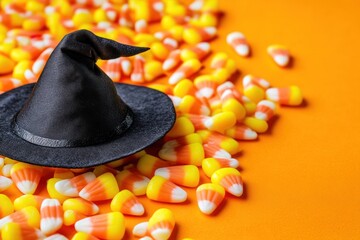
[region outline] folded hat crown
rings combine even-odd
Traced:
[[[112,40],[99,37],[86,30],[81,30],[66,35],[52,53],[34,89],[27,102],[14,118],[12,126],[15,133],[25,140],[38,145],[52,147],[73,147],[86,146],[108,141],[120,135],[129,128],[132,122],[132,114],[130,110],[118,94],[111,79],[96,65],[96,59],[111,59],[123,56],[131,56],[148,50],[148,48],[136,47],[122,44]]]

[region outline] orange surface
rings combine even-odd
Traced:
[[[153,202],[141,196],[140,201],[145,204],[147,215],[143,217],[126,217],[127,239],[131,238],[130,231],[135,224],[148,219],[155,210],[161,207],[167,207],[174,211],[177,225],[172,239],[181,239],[187,237],[196,239],[355,239],[360,237],[360,192],[358,188],[360,181],[360,148],[359,140],[360,120],[359,95],[360,83],[358,58],[360,54],[360,20],[358,11],[360,6],[356,1],[342,1],[340,6],[338,1],[294,1],[275,0],[271,1],[248,0],[236,1],[221,1],[221,8],[225,13],[222,20],[218,39],[212,43],[213,49],[226,51],[237,61],[242,76],[249,73],[263,77],[276,86],[299,85],[307,102],[301,108],[281,108],[279,117],[274,120],[268,133],[260,135],[260,141],[242,143],[243,153],[240,157],[242,173],[245,184],[245,196],[241,198],[227,197],[220,210],[213,216],[206,216],[197,209],[194,189],[187,189],[190,198],[183,204],[166,204]],[[245,34],[252,47],[252,57],[245,59],[237,56],[225,42],[226,33],[237,29]],[[266,46],[275,43],[283,44],[289,47],[294,59],[292,67],[288,69],[279,69],[266,54]],[[103,204],[102,211],[106,211],[107,205]]]
[[[240,158],[243,177],[246,184],[246,197],[239,199],[229,197],[216,216],[205,216],[196,209],[194,191],[188,191],[190,204],[174,205],[155,203],[144,200],[148,213],[161,206],[168,206],[174,211],[177,223],[176,239],[187,237],[198,239],[357,239],[360,235],[360,192],[357,187],[360,182],[360,143],[359,139],[360,121],[360,79],[359,75],[360,31],[359,2],[355,1],[325,1],[286,1],[282,0],[266,1],[255,0],[249,1],[221,1],[221,8],[225,13],[221,23],[219,39],[212,44],[214,49],[228,51],[237,62],[243,75],[249,73],[261,76],[268,80],[275,86],[300,85],[306,100],[305,106],[300,108],[281,108],[279,117],[273,122],[269,133],[260,135],[260,141],[243,143],[243,154]],[[242,31],[250,42],[253,54],[248,60],[235,55],[224,42],[227,33],[234,30]],[[293,66],[289,69],[279,69],[266,54],[266,46],[274,43],[284,44],[289,47],[294,58]],[[129,223],[140,221],[136,219],[129,219]]]

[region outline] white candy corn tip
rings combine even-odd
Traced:
[[[244,34],[243,34],[239,32],[231,32],[233,33],[229,33],[227,36],[226,41],[229,45],[230,44],[236,39],[245,39],[245,38]]]
[[[131,211],[133,215],[135,215],[139,216],[143,215],[145,211],[143,205],[139,203],[136,203],[138,204],[134,204],[131,208]]]
[[[88,217],[77,221],[74,226],[75,226],[75,230],[79,232],[91,233],[93,229],[93,224],[90,217]]]
[[[46,219],[41,219],[40,224],[40,228],[42,232],[46,235],[50,234],[57,230],[62,226],[63,222],[62,218],[44,218]]]
[[[181,188],[180,187],[176,187],[172,190],[171,197],[172,195],[172,200],[175,202],[182,202],[186,201],[187,197],[187,192]]]
[[[216,27],[205,27],[204,30],[205,32],[211,36],[212,36],[216,35],[217,31]]]
[[[155,239],[160,240],[165,239],[169,239],[170,236],[172,232],[170,229],[166,228],[159,227],[155,229],[150,232],[151,236]]]
[[[198,206],[201,212],[206,214],[210,214],[215,210],[217,206],[212,202],[207,200],[200,200],[202,201],[198,201]]]
[[[175,162],[177,160],[176,157],[176,152],[173,148],[169,147],[164,148],[164,146],[159,152],[158,154],[160,158],[161,158],[168,161]]]
[[[9,178],[2,176],[0,176],[0,192],[5,190],[10,187],[13,183],[13,181]]]
[[[285,55],[279,55],[281,54],[273,56],[274,61],[279,65],[279,66],[284,67],[288,65],[290,60],[289,56]]]
[[[168,81],[170,83],[168,84],[174,85],[185,77],[184,73],[180,72],[174,72],[170,77]]]
[[[209,98],[214,95],[215,92],[214,89],[205,87],[206,88],[203,88],[197,91],[196,93],[196,97],[200,98],[202,97]]]
[[[38,239],[51,240],[67,240],[69,239],[61,234],[54,234],[48,237],[44,238],[44,234],[40,233],[42,234],[42,238],[41,236],[37,236],[40,238]]]
[[[255,112],[255,118],[262,120],[266,120],[267,118],[267,114],[262,112]]]
[[[275,101],[275,102],[279,101],[279,92],[277,88],[270,88],[266,90],[266,97],[268,100]]]
[[[180,104],[182,100],[180,97],[174,96],[169,96],[172,101],[172,102],[174,106],[174,107],[178,107]]]
[[[196,46],[203,51],[206,52],[210,51],[210,44],[207,42],[200,42],[202,43],[198,43]]]
[[[75,197],[79,195],[79,192],[77,190],[68,179],[67,179],[59,181],[55,184],[55,188],[60,194],[71,197]]]
[[[24,180],[19,182],[16,185],[17,187],[22,193],[27,194],[33,194],[35,191],[37,187],[37,183],[31,182],[33,181]]]
[[[230,158],[229,161],[229,167],[235,168],[239,167],[239,161],[238,160],[234,158]]]
[[[154,175],[156,176],[160,176],[166,179],[169,179],[170,178],[170,174],[167,168],[159,168],[155,171]]]
[[[244,44],[241,44],[235,47],[235,51],[241,56],[245,56],[244,57],[249,55],[250,51],[250,49],[248,45]]]
[[[173,59],[167,59],[163,62],[163,66],[162,67],[164,71],[166,71],[170,70],[176,65],[176,61]]]
[[[80,191],[79,194],[80,197],[86,200],[89,200],[90,196],[90,194],[84,189]]]
[[[233,195],[240,197],[243,193],[243,186],[240,184],[233,184],[233,185],[229,187],[228,191]]]
[[[231,154],[225,150],[223,149],[217,151],[216,152],[213,157],[217,158],[215,157],[224,158],[231,159]]]
[[[244,137],[244,139],[248,140],[252,140],[257,139],[258,135],[256,132],[250,129],[246,129],[248,130],[245,130]]]
[[[148,222],[142,222],[134,226],[133,231],[132,229],[132,234],[136,237],[141,237],[145,236],[146,232],[147,234]]]

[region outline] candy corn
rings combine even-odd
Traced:
[[[62,227],[63,223],[63,212],[59,201],[55,199],[45,199],[42,203],[40,211],[41,216],[40,227],[41,230],[44,234],[49,235],[54,233]]]
[[[226,40],[229,45],[235,50],[238,55],[245,57],[249,55],[250,53],[250,48],[248,43],[245,37],[242,33],[238,32],[233,32],[228,34]]]
[[[148,231],[152,237],[156,240],[164,240],[169,239],[171,235],[175,225],[175,219],[173,214],[170,209],[165,208],[161,208],[154,212],[154,213],[149,220],[148,225]]]
[[[256,108],[255,117],[255,118],[260,119],[267,121],[271,119],[274,115],[276,106],[275,106],[274,102],[267,100],[263,100],[259,102],[258,103]]]
[[[124,170],[122,171],[116,175],[117,184],[118,184],[120,190],[127,189],[134,193],[136,196],[145,195],[146,191],[146,188],[150,180],[146,177],[132,172],[128,170]]]
[[[198,205],[199,208],[201,212],[208,215],[212,213],[216,210],[223,200],[225,196],[225,191],[223,187],[217,184],[210,183],[206,183],[199,186],[196,190],[196,194]]]
[[[164,178],[159,176],[154,176],[150,181],[146,191],[146,194],[148,198],[155,201],[173,203],[177,203],[186,201],[187,197],[187,193],[181,188],[175,185],[175,184]]]
[[[180,117],[176,118],[175,124],[173,125],[172,129],[168,132],[166,136],[169,137],[175,138],[177,137],[181,137],[189,134],[194,133],[195,130],[193,125],[192,123],[187,117],[183,116],[184,117]]]
[[[194,85],[197,89],[196,96],[199,98],[205,97],[206,99],[210,98],[215,94],[218,84],[214,76],[212,75],[203,75],[196,77],[194,81]]]
[[[153,175],[154,177],[155,170],[158,168],[164,167],[169,165],[169,163],[149,154],[145,154],[138,160],[137,165],[137,170],[143,175],[149,178],[151,178]]]
[[[183,165],[181,166],[175,166],[159,168],[155,171],[155,176],[160,176],[171,181],[172,182],[176,184],[188,187],[196,187],[199,183],[200,178],[199,171],[199,170],[196,166],[192,165]]]
[[[201,62],[197,59],[190,59],[186,61],[176,69],[173,73],[169,78],[168,82],[172,85],[176,84],[176,83],[185,78],[187,78],[199,71],[202,66]]]
[[[148,222],[146,221],[147,222],[142,222],[135,225],[132,231],[132,234],[136,237],[144,237],[148,232]]]
[[[226,135],[232,138],[239,140],[252,140],[257,139],[257,133],[250,128],[246,126],[241,124],[238,124],[225,131]]]
[[[196,166],[200,166],[202,161],[204,157],[204,151],[201,143],[192,143],[187,145],[176,147],[164,147],[160,150],[158,154],[162,159],[180,164],[191,164]]]
[[[219,184],[224,187],[226,191],[235,196],[241,196],[243,193],[243,184],[242,179],[240,173],[237,169],[233,168],[222,168],[217,170],[212,174],[211,179],[212,183]]]
[[[96,204],[81,198],[72,198],[65,200],[63,203],[63,210],[65,211],[69,210],[73,210],[81,214],[88,216],[97,214],[99,212],[99,208]]]
[[[216,157],[218,158],[205,158],[202,162],[202,169],[207,176],[210,177],[211,177],[213,173],[217,170],[221,168],[229,167],[236,168],[239,166],[239,162],[237,159],[231,158],[220,158]]]
[[[94,173],[90,172],[85,173],[72,178],[59,181],[55,185],[56,190],[61,194],[65,195],[66,196],[74,197],[78,196],[81,189],[86,186],[89,182],[93,181],[96,177]]]
[[[72,236],[71,240],[98,240],[100,239],[90,234],[83,232],[78,232],[76,233],[75,233],[73,237]]]
[[[193,44],[200,43],[198,42],[208,41],[214,38],[217,34],[217,29],[214,27],[197,27],[191,26],[193,27],[186,27],[184,30],[183,35],[183,39],[186,43]]]
[[[194,84],[191,80],[187,79],[182,79],[174,86],[173,91],[174,96],[181,97],[183,97],[187,95],[195,95],[195,91],[196,91]]]
[[[203,42],[199,43],[194,46],[188,48],[182,49],[181,54],[180,56],[182,61],[186,61],[190,59],[197,59],[201,60],[205,58],[210,52],[210,44],[207,42]]]
[[[168,56],[164,61],[162,67],[164,71],[169,71],[173,69],[178,66],[181,62],[181,56],[180,58],[181,52],[181,50],[179,49],[171,51]]]
[[[4,217],[12,213],[13,213],[14,209],[13,203],[12,202],[7,195],[1,194],[0,195],[0,218]]]
[[[19,163],[14,164],[14,165],[11,169],[11,177],[17,187],[22,193],[27,194],[32,194],[35,192],[38,185],[40,181],[42,174],[42,168],[24,163],[19,162]]]
[[[76,231],[80,232],[84,232],[92,235],[99,238],[104,239],[120,239],[124,236],[125,230],[124,216],[119,212],[112,212],[110,213],[97,215],[85,218],[80,220],[75,223],[75,227]]]
[[[245,76],[244,77],[242,83],[244,88],[245,88],[251,85],[255,85],[264,89],[266,89],[270,87],[270,83],[266,80],[262,78],[256,77],[250,74],[249,74]]]
[[[268,54],[269,54],[277,65],[281,67],[287,67],[290,62],[290,55],[289,51],[285,46],[279,45],[270,45],[267,49]]]
[[[232,155],[238,153],[240,150],[239,142],[230,137],[228,137],[219,133],[205,130],[201,130],[197,132],[202,138],[204,143],[208,144],[207,148],[209,149],[209,147],[215,149],[223,149],[228,152]]]
[[[87,216],[80,213],[74,210],[65,210],[64,213],[63,217],[63,221],[65,226],[70,226],[74,225],[77,221],[82,219],[86,217],[88,217]]]
[[[119,188],[117,184],[116,180],[113,174],[109,173],[105,173],[98,177],[94,180],[86,185],[80,192],[79,195],[80,197],[90,201],[98,201],[110,199],[112,198],[119,192]]]
[[[54,234],[45,238],[44,240],[68,240],[68,238],[61,234],[57,233]]]
[[[0,192],[1,192],[9,188],[13,183],[13,181],[11,179],[0,175]]]
[[[253,130],[258,133],[262,133],[267,131],[268,127],[268,123],[264,120],[253,117],[246,117],[243,122],[245,125]]]
[[[26,194],[19,197],[14,200],[14,208],[15,210],[19,210],[24,208],[28,206],[33,206],[40,210],[41,206],[42,203],[45,198],[45,197],[38,195]]]
[[[39,228],[40,226],[40,214],[38,210],[34,207],[33,206],[29,206],[27,207],[22,209],[4,217],[0,220],[0,230],[3,228],[6,223],[13,222],[28,225],[32,227]]]
[[[163,144],[163,148],[171,147],[173,148],[193,143],[202,143],[202,139],[199,134],[195,133],[192,133],[185,136],[180,137],[167,141]],[[165,167],[164,165],[163,167]]]
[[[121,191],[117,194],[115,196],[112,200],[110,206],[111,210],[114,212],[118,211],[126,215],[130,215],[139,216],[143,215],[145,211],[143,206],[138,200],[134,194],[128,190],[127,191],[126,189]]]
[[[289,86],[291,87],[277,88],[270,88],[266,90],[266,98],[269,100],[280,103],[282,105],[293,106],[297,106],[301,104],[303,100],[302,94],[300,88],[296,86]]]
[[[222,133],[236,124],[236,117],[234,113],[230,112],[221,112],[219,113],[214,115],[210,117],[208,116],[189,114],[187,115],[194,125],[194,126],[196,130],[205,129]]]
[[[33,227],[29,226],[25,224],[21,224],[13,222],[8,222],[10,223],[5,224],[2,229],[1,232],[1,239],[4,240],[12,240],[16,239],[16,240],[37,239],[45,239],[45,235],[39,230]]]

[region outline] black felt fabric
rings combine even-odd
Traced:
[[[18,135],[26,140],[39,145],[55,147],[75,146],[83,146],[107,141],[120,134],[131,125],[131,113],[116,92],[112,81],[95,63],[98,58],[105,59],[134,55],[147,50],[147,48],[140,48],[126,45],[107,39],[101,38],[86,30],[81,30],[66,35],[52,53],[29,99],[16,117],[14,127]]]
[[[166,95],[158,91],[144,87],[115,83],[116,91],[133,111],[134,115],[134,121],[130,128],[119,137],[109,142],[84,147],[68,148],[55,148],[39,146],[28,142],[15,135],[11,130],[11,122],[13,118],[27,100],[31,93],[34,84],[25,85],[0,95],[0,154],[20,161],[38,165],[65,168],[82,168],[94,166],[110,162],[137,152],[152,144],[161,138],[170,130],[174,123],[175,119],[175,114],[172,102]]]
[[[98,58],[107,59],[133,55],[147,50],[149,48],[139,48],[121,44],[111,40],[98,37],[86,30],[81,30],[69,34],[63,38],[50,57],[36,85],[32,84],[21,87],[0,95],[0,154],[21,161],[44,166],[72,168],[82,168],[98,165],[130,155],[145,148],[165,135],[173,126],[175,119],[175,112],[171,100],[164,94],[158,91],[143,87],[124,84],[114,84],[111,80],[95,63]]]

